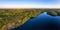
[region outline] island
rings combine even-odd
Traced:
[[[60,16],[60,10],[50,10],[46,12],[48,13],[47,14],[51,15],[52,16]]]

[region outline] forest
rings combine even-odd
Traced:
[[[37,10],[33,9],[4,9],[0,10],[0,30],[5,30],[13,28],[20,26],[30,19],[32,17],[36,17],[37,15],[42,13],[42,10],[38,10],[37,8]]]
[[[39,15],[44,12],[48,12],[46,13],[52,16],[60,16],[60,10],[51,10],[39,9],[0,9],[0,30],[6,30],[10,29],[15,28],[22,25],[27,21],[30,19],[31,19]]]

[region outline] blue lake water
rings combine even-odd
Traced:
[[[34,18],[29,20],[24,24],[21,26],[14,29],[12,30],[60,30],[60,16],[51,16],[46,13],[48,12],[45,12],[41,14]]]

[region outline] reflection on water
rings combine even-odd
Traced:
[[[60,17],[58,16],[51,16],[46,13],[48,12],[45,12],[43,13],[32,19],[31,19],[21,26],[17,28],[13,29],[14,30],[59,30],[60,26],[59,28],[60,21]]]

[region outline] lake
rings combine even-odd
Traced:
[[[27,21],[26,23],[19,27],[12,29],[13,30],[60,30],[60,16],[52,16],[47,14],[47,12],[45,12],[41,14],[34,18]]]

